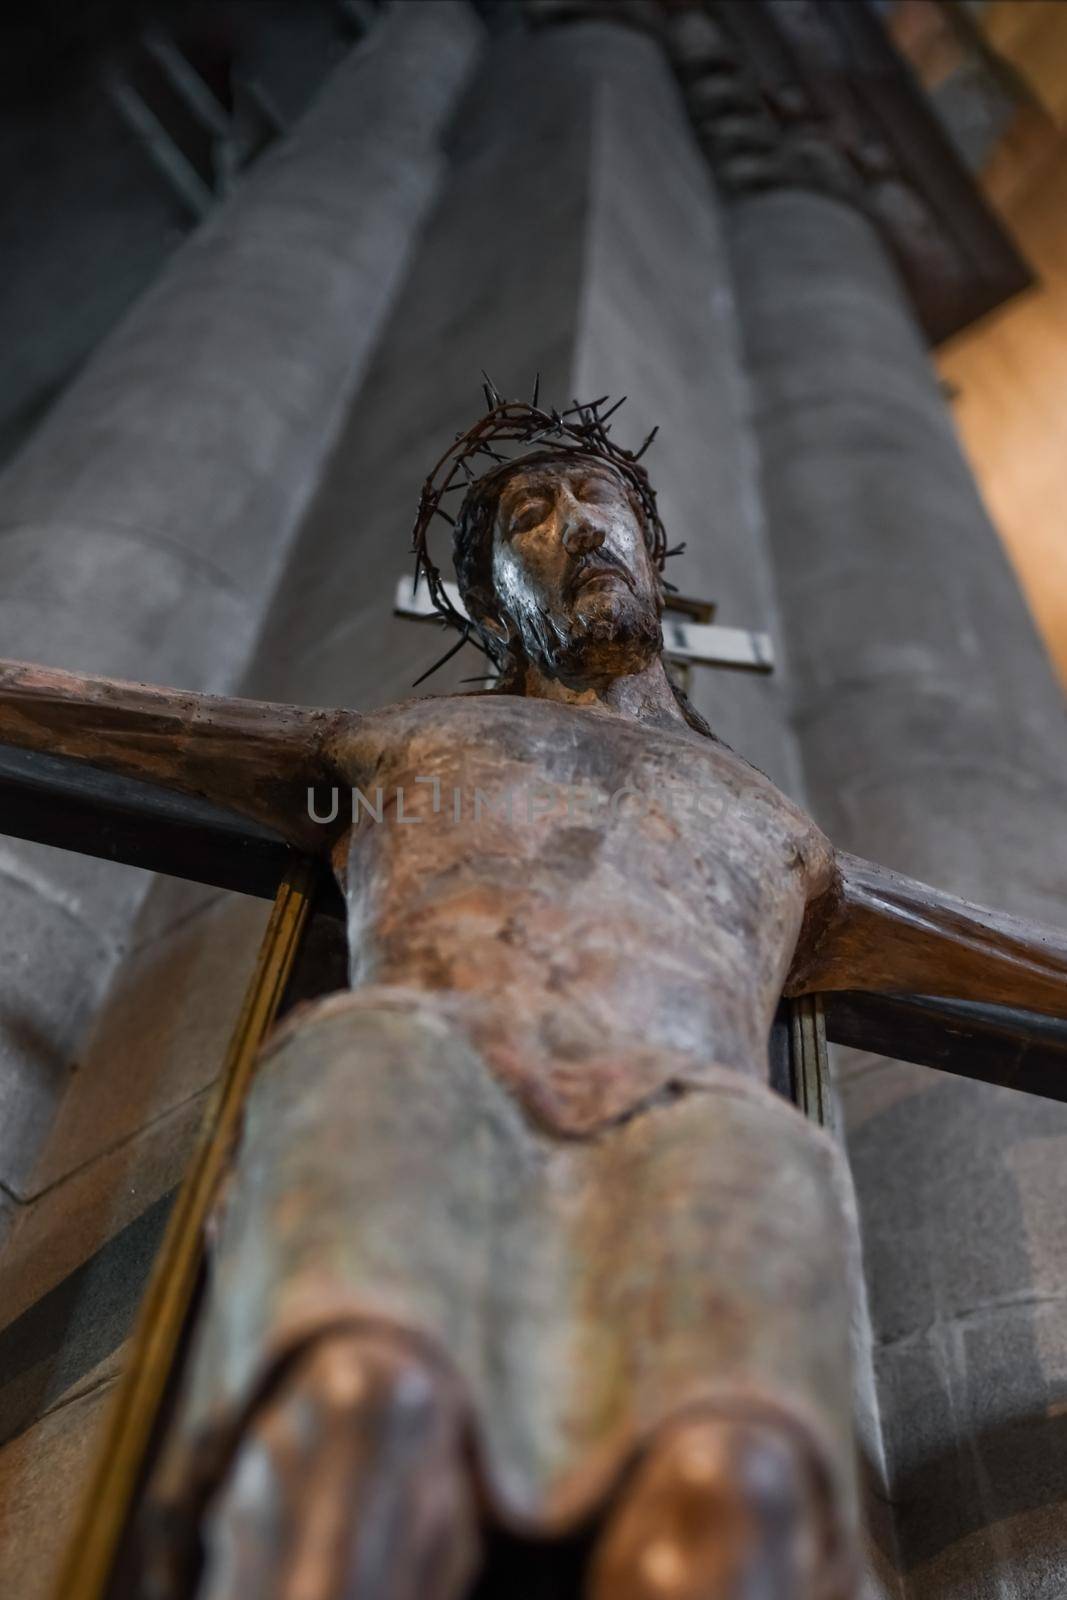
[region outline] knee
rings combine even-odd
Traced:
[[[458,1421],[458,1407],[445,1375],[404,1336],[383,1331],[344,1330],[321,1337],[298,1358],[296,1385],[334,1425],[376,1425],[409,1435],[437,1431],[446,1423]]]
[[[253,1595],[265,1600],[292,1600],[311,1594],[326,1600],[359,1594],[425,1596],[427,1600],[456,1600],[474,1565],[478,1548],[477,1508],[462,1453],[461,1413],[446,1377],[404,1335],[349,1329],[323,1333],[291,1356],[250,1414],[227,1471],[205,1505],[199,1530],[203,1569],[196,1592],[199,1600],[234,1600]],[[191,1594],[195,1572],[162,1550],[151,1556],[158,1595]]]
[[[611,1511],[593,1561],[590,1592],[593,1600],[750,1600],[807,1600],[814,1594],[823,1554],[825,1518],[819,1490],[805,1452],[788,1433],[770,1423],[706,1417],[677,1422],[654,1442]]]

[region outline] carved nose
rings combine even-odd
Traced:
[[[566,520],[561,536],[565,550],[574,555],[583,555],[591,553],[600,548],[604,541],[605,531],[579,518]]]

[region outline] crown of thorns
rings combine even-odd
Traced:
[[[505,400],[483,373],[487,413],[466,432],[460,432],[429,473],[422,488],[412,542],[415,559],[415,584],[424,576],[434,608],[444,624],[460,629],[462,638],[430,671],[445,663],[472,635],[473,623],[449,601],[442,573],[429,552],[429,537],[434,518],[439,516],[455,530],[458,521],[441,503],[452,491],[469,491],[505,466],[518,465],[538,446],[547,446],[554,455],[594,458],[608,465],[622,478],[640,508],[647,551],[657,571],[662,574],[665,559],[681,552],[682,544],[668,550],[655,492],[640,461],[659,431],[654,427],[636,452],[623,447],[610,438],[610,420],[626,400],[625,395],[605,409],[608,395],[587,403],[574,402],[563,411],[539,407],[540,379],[535,383],[532,401]],[[476,635],[472,641],[488,654],[487,646]],[[509,455],[498,449],[501,444],[514,447]],[[472,467],[472,462],[484,467],[480,475]],[[674,588],[661,579],[666,589]]]

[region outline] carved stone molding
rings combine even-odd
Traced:
[[[658,0],[523,0],[523,14],[529,26],[538,27],[593,21],[618,23],[658,36],[663,34],[666,20],[664,9]]]
[[[949,142],[906,65],[867,6],[848,0],[700,0],[693,4],[664,6],[668,46],[699,142],[725,195],[738,196],[781,187],[810,188],[856,206],[874,222],[896,261],[928,337],[938,343],[1030,284],[1033,276]]]

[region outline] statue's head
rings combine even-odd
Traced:
[[[646,668],[662,651],[663,563],[667,550],[653,490],[636,454],[613,443],[603,401],[555,413],[521,402],[504,402],[489,388],[490,412],[448,450],[423,489],[414,547],[438,609],[446,620],[463,628],[490,656],[506,684],[528,663],[571,687],[598,687]],[[452,523],[454,564],[466,619],[453,608],[428,548],[428,530],[435,514]],[[442,502],[451,490],[465,491],[461,502],[446,512]]]
[[[543,452],[492,471],[470,488],[458,513],[454,539],[455,571],[466,610],[498,665],[505,670],[526,661],[570,685],[594,685],[644,669],[661,651],[661,581],[649,549],[643,507],[624,477],[611,463],[593,454]]]

